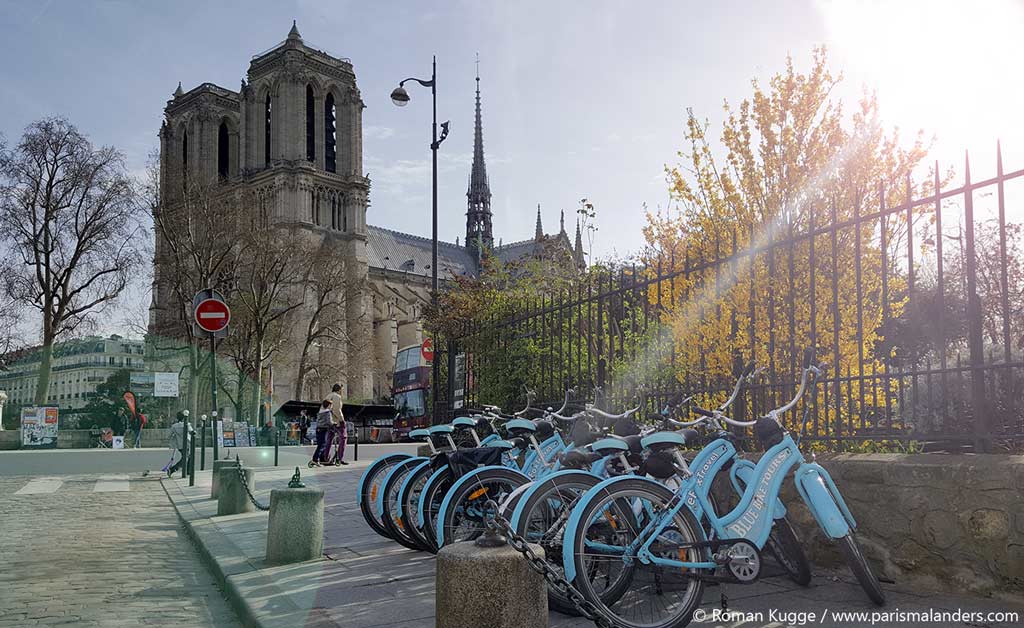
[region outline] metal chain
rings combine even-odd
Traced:
[[[250,490],[240,462],[236,467],[239,476],[239,480],[252,504],[260,511],[269,511],[269,505],[265,506],[258,501]]]
[[[549,587],[571,602],[578,612],[584,617],[592,621],[600,628],[615,628],[619,625],[613,616],[591,602],[545,560],[537,555],[530,546],[527,540],[514,531],[507,520],[498,512],[497,505],[493,500],[489,500],[486,507],[490,514],[486,525],[493,531],[505,535],[508,545],[523,555],[532,569],[544,577]]]

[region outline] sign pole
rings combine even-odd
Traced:
[[[213,427],[213,461],[218,460],[217,418],[218,413],[217,410],[217,369],[215,355],[215,335],[210,332],[210,350],[211,372],[211,393],[212,405]]]

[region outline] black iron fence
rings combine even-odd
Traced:
[[[524,387],[536,391],[540,404],[557,405],[567,387],[614,410],[641,401],[652,411],[678,393],[693,394],[706,405],[723,398],[740,366],[751,359],[767,369],[764,378],[751,387],[734,411],[738,418],[754,417],[786,401],[795,392],[803,347],[814,347],[830,369],[812,397],[808,438],[840,449],[880,443],[990,451],[1024,443],[1024,361],[1024,236],[1024,169],[1005,173],[997,150],[995,176],[973,181],[966,162],[962,185],[943,188],[936,163],[934,179],[917,188],[908,181],[794,209],[754,227],[725,224],[660,240],[633,265],[593,268],[566,287],[519,301],[463,324],[437,347],[442,369],[441,408],[495,403],[510,409],[525,402]],[[465,369],[452,367],[461,353]]]

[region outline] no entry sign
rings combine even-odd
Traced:
[[[423,342],[421,346],[421,354],[424,360],[431,363],[434,357],[434,353],[433,342],[431,338],[426,338]]]
[[[215,333],[223,331],[227,326],[230,320],[230,310],[225,302],[216,298],[208,298],[201,301],[196,305],[194,315],[197,326],[204,331],[211,333]]]

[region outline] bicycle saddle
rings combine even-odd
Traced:
[[[516,447],[515,443],[511,442],[507,440],[496,440],[489,443],[488,444],[489,447],[493,447],[505,450],[509,450]]]
[[[424,439],[429,438],[430,434],[429,430],[422,428],[416,429],[409,432],[408,436],[413,439]]]
[[[611,438],[605,438],[594,442],[591,446],[592,450],[604,456],[618,452],[623,452],[628,451],[628,445],[622,440]]]
[[[552,436],[555,432],[553,425],[549,421],[538,420],[535,422],[536,428],[536,433],[538,440],[542,441]]]
[[[593,463],[603,457],[600,453],[590,452],[574,449],[563,454],[560,459],[562,467],[568,469],[577,469],[582,470],[589,469]]]
[[[621,436],[616,434],[610,434],[608,438],[613,438],[621,441],[626,444],[630,453],[637,454],[642,453],[643,447],[641,443],[641,437],[638,435]]]
[[[472,418],[468,417],[458,417],[453,420],[451,424],[455,429],[470,429],[476,426],[476,422]]]
[[[699,435],[695,430],[689,429],[685,429],[677,432],[671,431],[656,432],[640,439],[642,447],[655,451],[661,451],[677,447],[682,447],[696,445],[699,441]]]
[[[525,419],[514,419],[506,422],[506,430],[511,434],[519,434],[532,433],[537,431],[537,425],[532,421]]]
[[[428,428],[428,432],[432,435],[441,434],[449,434],[453,433],[454,429],[451,425],[444,424],[446,425],[438,425]]]

